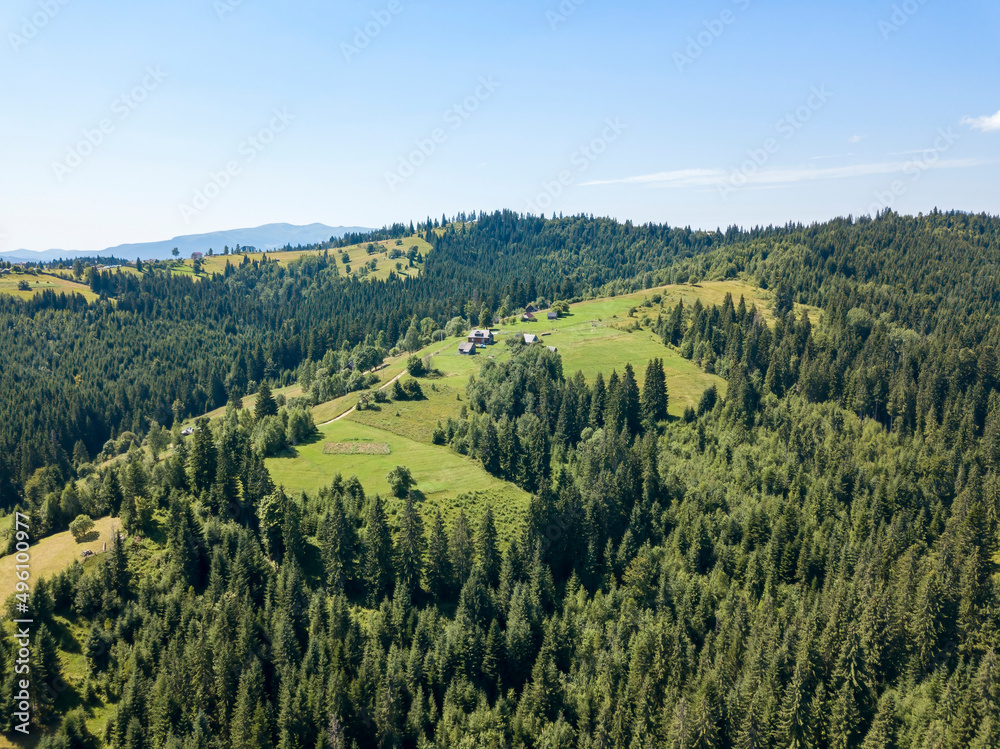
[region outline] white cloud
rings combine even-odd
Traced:
[[[991,132],[1000,131],[1000,110],[996,114],[979,117],[965,117],[960,124],[967,125],[982,132]]]
[[[590,186],[612,184],[659,184],[667,186],[673,186],[684,187],[696,185],[712,185],[726,176],[726,172],[719,169],[691,169],[687,170],[670,171],[611,180],[584,182],[581,186]]]
[[[808,181],[815,181],[900,173],[917,168],[924,169],[950,169],[974,167],[988,162],[977,159],[941,159],[936,161],[915,160],[854,165],[841,167],[817,168],[761,169],[754,174],[746,176],[745,185],[768,186],[787,185]],[[584,183],[580,186],[594,186],[624,184],[647,184],[667,188],[717,187],[728,184],[738,171],[728,172],[716,169],[689,169]]]
[[[861,135],[854,135],[848,139],[850,143],[854,144],[859,142],[863,140],[865,136]]]

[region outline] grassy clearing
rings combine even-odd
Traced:
[[[737,307],[742,296],[748,309],[754,304],[768,322],[772,321],[771,307],[772,293],[741,280],[704,282],[697,285],[671,285],[654,288],[626,295],[591,300],[572,306],[574,316],[582,314],[594,319],[610,318],[616,315],[620,318],[626,315],[630,306],[640,307],[647,299],[651,302],[654,295],[660,295],[662,302],[639,310],[637,317],[647,314],[655,320],[656,312],[668,310],[682,300],[688,309],[698,299],[705,306],[722,305],[727,294],[731,294]],[[554,322],[545,320],[544,311],[537,325],[545,330],[549,325],[557,328],[564,324],[564,320]],[[808,309],[814,322],[819,318],[812,314],[819,309],[796,304],[796,310]]]
[[[322,426],[320,439],[265,462],[274,481],[292,491],[304,491],[314,494],[323,486],[327,486],[338,472],[345,478],[356,474],[368,494],[378,493],[387,498],[387,509],[392,520],[402,507],[402,501],[391,497],[386,475],[398,465],[406,465],[417,480],[416,489],[422,494],[421,510],[426,520],[430,520],[438,508],[447,517],[455,516],[462,507],[470,517],[476,517],[491,503],[506,538],[522,525],[530,497],[519,488],[490,476],[477,463],[446,448],[428,444],[348,419]],[[325,443],[384,443],[390,445],[391,455],[324,454]]]
[[[98,297],[93,293],[88,285],[71,280],[68,276],[49,274],[30,275],[26,274],[12,274],[0,276],[0,293],[8,294],[23,299],[28,299],[46,290],[69,294],[78,293],[82,295],[89,301],[95,301]],[[28,282],[31,290],[23,291],[18,289],[18,283],[23,280]]]
[[[284,395],[286,399],[303,395],[301,386],[296,384],[282,388],[276,388],[272,390],[272,396]],[[252,411],[256,406],[257,394],[242,397],[243,408],[247,409]],[[212,420],[220,419],[225,416],[226,406],[224,406],[202,415]],[[197,417],[188,420],[182,426],[193,426],[197,419],[203,417]]]
[[[458,401],[459,396],[464,398],[465,386],[468,381],[467,377],[456,377],[454,385],[446,384],[444,380],[419,380],[426,399],[419,401],[399,401],[380,405],[380,410],[355,411],[347,418],[351,421],[381,429],[414,441],[430,444],[432,440],[432,435],[438,421],[446,422],[449,417],[458,417],[462,402]]]
[[[539,335],[542,344],[558,347],[567,377],[581,370],[589,381],[602,371],[605,377],[631,363],[641,383],[647,361],[655,357],[663,358],[670,396],[670,413],[679,416],[687,405],[696,405],[704,390],[714,383],[725,394],[725,380],[706,373],[667,346],[649,329],[657,315],[683,299],[687,305],[700,298],[704,304],[720,304],[728,292],[758,306],[767,317],[768,299],[766,293],[740,281],[708,282],[699,286],[669,286],[618,297],[593,300],[573,305],[569,316],[552,322],[544,318],[535,323],[516,323],[499,327],[498,344],[473,356],[461,356],[456,349],[464,337],[455,337],[433,343],[416,354],[431,357],[431,365],[440,375],[419,379],[425,398],[416,402],[398,401],[379,405],[377,409],[351,412],[360,397],[357,392],[312,408],[320,433],[316,441],[266,462],[273,478],[289,490],[315,493],[337,474],[358,476],[368,492],[389,495],[386,474],[397,465],[408,465],[418,480],[417,488],[426,496],[425,507],[440,509],[451,516],[462,506],[471,514],[489,502],[510,500],[513,519],[522,518],[528,496],[516,488],[487,475],[476,462],[455,454],[448,448],[431,444],[436,422],[459,417],[469,376],[477,373],[489,358],[504,359],[510,356],[505,337],[530,331]],[[344,450],[323,454],[327,443],[358,444],[383,443],[389,446],[390,455],[359,454]],[[387,361],[378,373],[383,388],[398,376],[405,378],[406,355]],[[295,386],[277,391],[289,396],[301,393]],[[655,294],[661,295],[660,303],[641,306]],[[244,407],[253,408],[255,397],[244,398]],[[397,510],[401,503],[392,499],[390,507]],[[209,416],[222,416],[222,408]]]
[[[416,353],[422,358],[430,357],[431,366],[438,374],[419,379],[425,400],[415,401],[399,401],[381,405],[380,410],[355,411],[346,418],[350,420],[388,431],[406,438],[430,444],[438,421],[445,423],[448,418],[458,418],[464,401],[466,388],[470,376],[478,373],[485,362],[492,358],[501,359],[508,358],[510,354],[506,346],[496,345],[474,356],[460,355],[457,350],[458,345],[467,339],[463,335],[435,343]]]
[[[623,296],[591,300],[571,306],[569,315],[557,320],[548,320],[544,311],[533,324],[518,322],[502,328],[501,345],[507,336],[531,332],[537,334],[542,345],[556,347],[563,358],[563,372],[568,378],[580,370],[589,382],[600,372],[607,378],[614,369],[621,373],[627,364],[631,364],[641,385],[646,365],[653,358],[663,358],[670,398],[670,414],[680,416],[687,405],[696,405],[705,389],[714,383],[724,395],[726,383],[719,377],[706,373],[664,344],[650,329],[659,314],[664,313],[682,300],[689,306],[698,298],[705,304],[721,304],[728,292],[737,302],[742,294],[748,306],[756,303],[758,308],[766,310],[767,300],[762,291],[739,281],[705,283],[700,286],[667,286]],[[652,304],[653,294],[660,294],[660,303]],[[629,311],[633,308],[638,309],[631,317]],[[653,305],[646,307],[641,306],[648,301]]]
[[[358,275],[361,267],[372,260],[376,261],[376,271],[370,272],[366,277],[381,279],[386,279],[394,269],[401,276],[418,276],[420,271],[419,267],[409,268],[406,258],[390,260],[387,254],[394,249],[401,249],[404,253],[412,246],[417,246],[420,253],[424,256],[433,248],[423,239],[415,235],[402,239],[402,245],[396,245],[396,240],[388,240],[372,243],[377,248],[375,254],[369,254],[367,250],[368,243],[341,248],[325,250],[247,253],[238,255],[219,255],[204,256],[202,262],[202,277],[217,273],[224,273],[227,262],[238,265],[247,258],[252,262],[262,260],[265,254],[269,261],[273,261],[286,265],[304,256],[321,254],[327,252],[336,258],[338,266],[343,274],[345,266],[340,257],[346,252],[350,257],[351,275]],[[171,263],[171,273],[194,275],[193,261],[189,258]],[[399,270],[395,269],[396,262],[400,262],[403,267]]]
[[[30,573],[33,580],[50,577],[68,567],[75,561],[83,561],[82,552],[87,549],[99,555],[105,543],[110,543],[114,532],[120,529],[120,519],[105,517],[95,521],[95,528],[84,543],[77,543],[69,530],[45,538],[30,547]],[[14,591],[16,555],[11,554],[0,559],[0,601]]]
[[[646,364],[653,358],[663,358],[669,397],[669,413],[680,417],[687,405],[696,406],[704,390],[714,384],[725,393],[725,381],[718,377],[704,372],[693,363],[685,359],[675,350],[665,347],[659,337],[645,330],[628,332],[612,327],[592,327],[588,321],[574,328],[568,328],[544,338],[545,344],[556,346],[563,357],[564,373],[568,376],[580,370],[590,382],[600,371],[607,380],[613,369],[621,374],[627,364],[631,363],[641,386],[644,376]]]
[[[360,393],[350,393],[342,397],[313,407],[312,412],[315,423],[320,426],[346,414],[357,405]],[[405,373],[409,353],[395,358],[387,359],[380,370],[375,373],[379,375],[379,382],[372,389],[386,388],[390,382]],[[415,354],[422,358],[430,356],[435,367],[439,367],[439,362],[451,359],[444,359],[453,349],[457,350],[458,343],[465,338],[451,338],[444,341],[436,341]],[[460,374],[461,366],[448,369],[450,374]],[[468,374],[465,379],[461,380],[461,387],[464,389]],[[467,359],[470,357],[459,357],[455,354],[455,358]]]

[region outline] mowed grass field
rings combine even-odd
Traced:
[[[392,496],[385,476],[396,466],[403,465],[409,468],[417,482],[415,487],[423,497],[420,506],[425,522],[429,522],[438,508],[449,521],[462,508],[470,518],[476,518],[491,504],[505,538],[522,526],[530,497],[519,488],[490,476],[475,461],[457,454],[448,448],[425,443],[348,419],[321,426],[319,439],[265,462],[275,483],[293,491],[306,491],[314,496],[322,486],[328,486],[338,472],[344,477],[357,476],[368,495],[379,493],[385,498],[391,523],[404,504]],[[325,443],[388,444],[392,454],[324,454]],[[396,404],[387,404],[384,408],[394,408]]]
[[[36,581],[41,578],[48,578],[68,567],[75,561],[84,561],[82,551],[89,550],[100,555],[105,543],[110,544],[114,533],[120,529],[121,525],[119,518],[106,517],[95,521],[95,527],[86,541],[78,544],[71,533],[67,531],[47,537],[31,545],[29,562],[31,579]],[[17,580],[15,574],[16,556],[12,554],[0,558],[0,600],[4,600],[14,591]]]
[[[0,276],[0,292],[24,299],[28,299],[37,294],[48,289],[60,293],[78,293],[82,295],[89,301],[94,301],[98,298],[91,290],[89,286],[59,275],[49,274],[31,275],[30,274],[12,274]],[[23,280],[27,281],[30,286],[30,291],[22,291],[18,289],[18,283]]]

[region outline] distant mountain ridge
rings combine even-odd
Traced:
[[[194,252],[206,252],[211,248],[220,254],[226,245],[233,249],[236,245],[254,247],[260,250],[271,250],[289,245],[296,246],[328,241],[333,237],[338,238],[350,233],[372,231],[364,227],[332,227],[318,222],[302,226],[283,223],[274,223],[252,228],[226,230],[201,234],[179,236],[169,240],[153,242],[124,244],[98,251],[54,250],[43,251],[19,250],[0,253],[0,259],[16,262],[45,262],[82,257],[116,257],[130,260],[137,258],[144,260],[170,258],[173,248],[178,248],[181,257],[188,257]]]

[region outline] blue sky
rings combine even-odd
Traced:
[[[498,209],[591,214],[704,228],[820,220],[887,207],[906,213],[950,208],[1000,213],[1000,90],[995,83],[1000,64],[1000,7],[985,0],[842,1],[724,0],[685,2],[378,0],[374,2],[179,0],[170,3],[63,0],[10,0],[0,11],[0,249],[86,249],[280,221],[374,226],[461,211]]]

